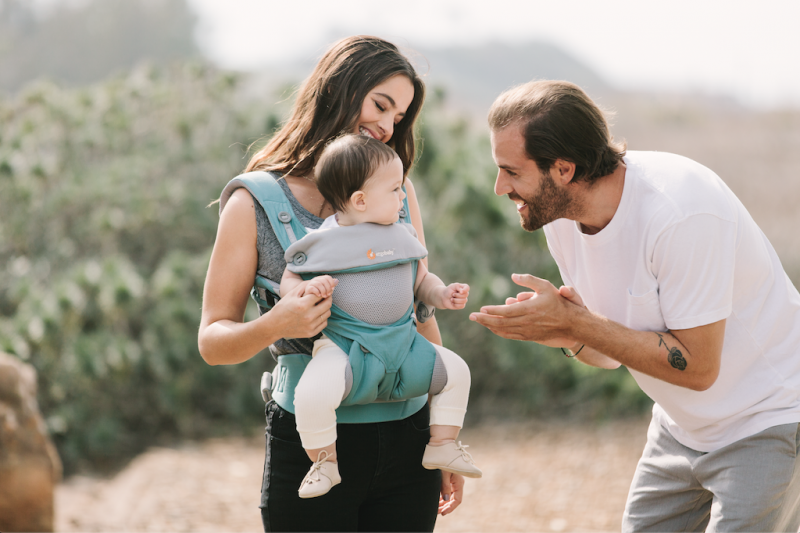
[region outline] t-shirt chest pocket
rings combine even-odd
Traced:
[[[632,329],[640,331],[664,331],[667,329],[661,311],[659,300],[658,289],[654,289],[643,294],[638,295],[633,294],[629,288],[626,295],[627,300],[626,313],[626,326]]]

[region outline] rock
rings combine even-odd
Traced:
[[[53,505],[55,488],[61,477],[61,463],[55,448],[48,436],[46,426],[38,408],[36,397],[36,373],[33,367],[10,355],[0,352],[0,531],[24,532],[35,531],[53,531],[54,515]]]

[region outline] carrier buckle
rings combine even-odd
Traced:
[[[272,374],[269,372],[263,372],[261,380],[261,391],[262,397],[265,402],[269,402],[271,398],[272,382]]]
[[[274,307],[278,299],[269,291],[261,287],[256,287],[257,292],[259,297],[262,301],[266,302],[268,306],[267,309],[270,309]]]

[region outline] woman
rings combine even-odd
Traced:
[[[337,425],[343,451],[339,458],[342,475],[349,481],[323,497],[301,500],[296,491],[310,465],[297,434],[293,415],[274,402],[267,403],[267,445],[261,505],[265,531],[364,530],[433,531],[437,511],[446,515],[459,505],[464,481],[460,476],[425,470],[420,461],[429,436],[427,407],[400,420],[388,415],[379,422]],[[290,119],[249,162],[246,171],[269,171],[283,177],[278,181],[292,204],[294,214],[305,227],[315,228],[334,211],[320,195],[313,180],[315,162],[327,142],[344,131],[370,136],[390,145],[399,155],[406,174],[413,163],[415,146],[413,126],[424,100],[424,86],[407,59],[392,44],[374,37],[357,36],[343,39],[329,48],[299,92]],[[235,190],[221,213],[217,237],[206,280],[198,343],[203,357],[210,365],[241,363],[269,346],[274,356],[311,352],[312,340],[326,325],[330,313],[331,297],[321,300],[312,295],[297,296],[298,290],[290,292],[256,320],[243,322],[244,312],[256,272],[278,283],[285,266],[283,252],[264,212],[246,189]],[[412,183],[405,181],[411,220],[424,246],[422,219]],[[420,325],[419,331],[432,342],[442,344],[435,320]]]

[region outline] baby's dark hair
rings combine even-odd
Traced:
[[[319,158],[315,171],[315,177],[316,185],[326,201],[331,204],[334,210],[340,212],[345,210],[352,194],[363,189],[364,185],[380,165],[389,163],[398,156],[395,151],[384,143],[370,137],[352,134],[347,134],[337,138],[327,145]]]

